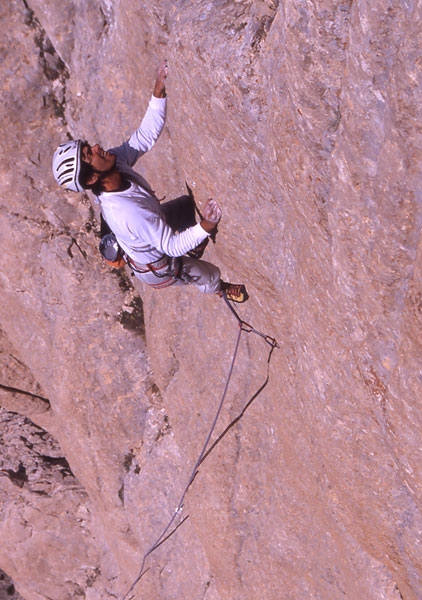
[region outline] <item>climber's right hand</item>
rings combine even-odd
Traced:
[[[222,214],[222,210],[217,201],[212,198],[210,198],[206,203],[204,208],[202,212],[203,220],[209,223],[214,227],[218,224],[221,218]],[[201,221],[201,226],[203,226],[202,223]]]

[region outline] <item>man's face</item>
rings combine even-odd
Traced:
[[[91,146],[87,143],[84,143],[81,152],[83,161],[91,165],[94,170],[101,173],[106,172],[114,168],[116,161],[116,156],[105,150],[98,144]]]

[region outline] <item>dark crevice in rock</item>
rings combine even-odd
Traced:
[[[47,232],[52,238],[56,230],[53,226],[47,219],[35,218],[28,216],[24,213],[12,211],[7,211],[7,207],[0,207],[7,212],[8,216],[16,218],[20,222],[24,222],[35,225],[41,229],[46,232]]]
[[[12,580],[4,571],[0,570],[0,596],[1,600],[23,600],[22,596],[16,591],[14,584]]]
[[[404,600],[404,597],[401,592],[398,586],[396,584],[395,589],[395,591],[397,591],[401,600]]]
[[[62,456],[58,457],[51,456],[42,454],[44,455],[39,455],[39,456],[43,463],[46,468],[53,467],[59,467],[60,472],[63,477],[67,477],[69,476],[74,477],[73,473],[66,458]]]
[[[211,584],[211,580],[208,580],[205,584],[204,590],[203,592],[202,599],[200,600],[205,600],[206,595],[210,588]]]
[[[110,33],[112,26],[112,14],[110,9],[107,9],[100,5],[99,9],[102,19],[102,36],[106,36]]]
[[[49,409],[51,407],[50,402],[50,401],[42,396],[38,395],[34,393],[10,386],[2,384],[0,384],[0,389],[2,389],[13,394],[20,394],[45,402]]]
[[[275,0],[269,3],[269,8],[271,13],[260,18],[258,22],[258,25],[252,39],[251,47],[254,52],[259,53],[262,44],[265,40],[275,18],[279,7],[279,0]]]
[[[120,487],[118,492],[118,496],[123,506],[124,504],[124,482],[121,487]]]
[[[26,469],[24,466],[20,461],[17,470],[9,469],[0,469],[0,474],[8,477],[11,482],[15,485],[19,487],[23,487],[26,482],[27,484],[28,478]]]
[[[128,292],[133,290],[134,288],[131,281],[126,272],[124,269],[113,269],[113,273],[118,277],[119,288],[124,292]]]
[[[67,254],[72,259],[74,258],[74,254],[71,250],[75,247],[83,257],[87,261],[87,253],[84,251],[79,242],[79,238],[83,237],[84,233],[89,233],[92,229],[94,227],[93,222],[88,221],[85,225],[85,231],[73,233],[70,229],[62,220],[59,215],[55,215],[58,221],[61,221],[64,228],[60,229],[54,225],[49,221],[45,219],[35,219],[21,213],[8,211],[8,215],[16,218],[20,221],[35,225],[47,234],[46,236],[49,242],[50,241],[59,237],[64,236],[69,238],[69,245],[67,248]]]
[[[123,465],[125,469],[126,472],[129,472],[132,462],[135,457],[132,448],[129,453],[125,455],[124,462],[123,460]]]
[[[86,261],[87,257],[87,254],[81,247],[78,242],[76,238],[72,236],[70,236],[71,238],[71,242],[67,250],[67,253],[72,260],[74,256],[72,252],[72,248],[74,245]]]
[[[7,409],[25,416],[31,415],[33,416],[45,413],[51,410],[50,400],[46,397],[40,384],[34,376],[31,370],[17,354],[16,350],[5,331],[0,328],[0,407]]]
[[[7,477],[16,486],[35,494],[50,497],[58,490],[66,488],[81,489],[73,473],[67,460],[63,455],[57,441],[47,431],[36,425],[28,418],[13,412],[0,408],[0,475]]]
[[[123,328],[138,334],[144,337],[145,335],[145,325],[143,305],[142,299],[137,295],[126,308],[121,311],[117,317]]]
[[[66,124],[65,113],[65,101],[66,81],[69,77],[69,73],[65,64],[56,51],[51,41],[33,11],[25,0],[23,0],[25,11],[24,23],[35,32],[34,39],[35,44],[38,49],[38,58],[41,70],[49,82],[57,82],[60,84],[57,90],[50,89],[49,94],[43,96],[43,107],[46,108],[52,106],[55,116],[60,119],[64,125]]]
[[[168,415],[164,415],[163,419],[163,423],[156,435],[155,438],[155,442],[159,442],[167,433],[171,432],[172,429],[170,424]]]

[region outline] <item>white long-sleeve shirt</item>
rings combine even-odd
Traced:
[[[131,184],[128,190],[116,192],[102,192],[99,197],[104,218],[115,235],[122,249],[137,263],[146,264],[159,260],[164,254],[175,257],[183,255],[194,248],[206,238],[208,233],[198,224],[180,233],[175,233],[165,222],[162,216],[160,204],[151,188],[144,178],[132,168],[138,159],[145,153],[151,149],[160,135],[164,125],[166,113],[166,98],[157,98],[152,96],[147,110],[138,129],[120,146],[109,150],[116,155],[116,168],[130,180]]]

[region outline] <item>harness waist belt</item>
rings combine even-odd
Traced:
[[[145,273],[157,271],[167,267],[168,265],[168,258],[165,254],[163,257],[151,263],[144,264],[138,263],[131,258],[132,257],[127,256],[127,261],[137,272],[141,273]]]
[[[127,257],[127,261],[132,270],[137,273],[146,274],[150,273],[155,276],[156,280],[152,281],[147,279],[143,279],[148,285],[157,289],[170,286],[177,282],[181,266],[181,262],[180,258],[173,258],[166,255],[154,262],[153,263],[143,264],[138,263],[129,257]]]

